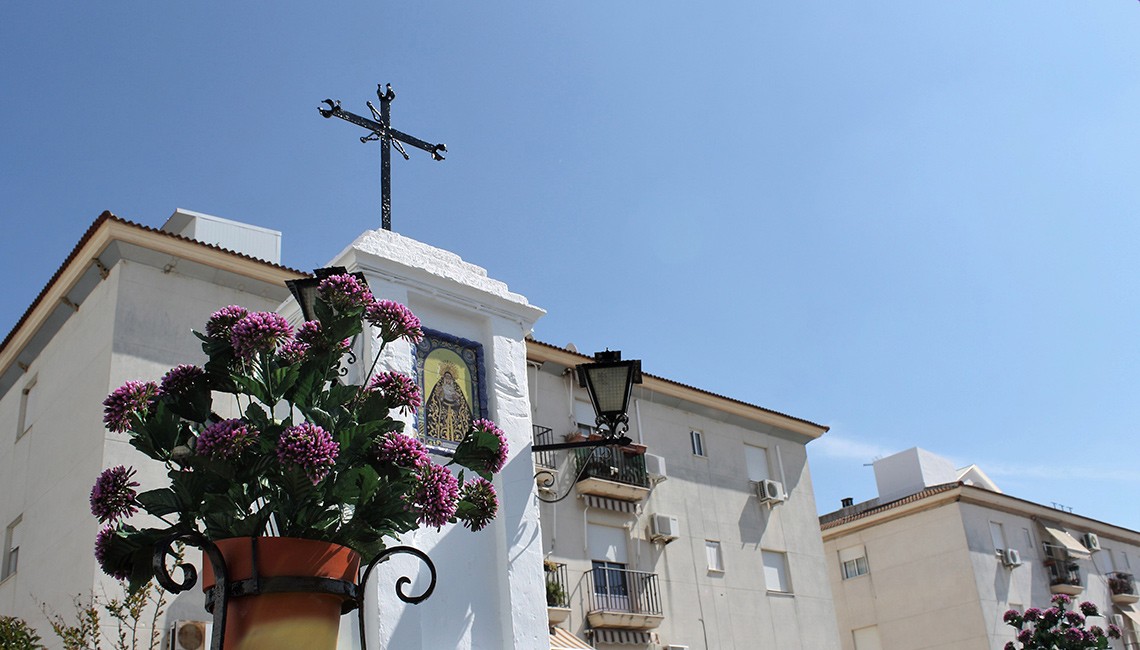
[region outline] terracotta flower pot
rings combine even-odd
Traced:
[[[277,650],[283,648],[304,648],[308,650],[335,650],[337,643],[339,621],[346,598],[336,594],[301,592],[280,592],[229,597],[225,635],[225,650]],[[327,542],[285,537],[262,537],[257,539],[258,575],[262,578],[287,577],[316,577],[347,581],[355,584],[361,557],[349,548]],[[215,542],[225,560],[230,584],[253,577],[252,537],[219,540]],[[214,587],[217,581],[209,561],[203,560],[202,582],[204,591]]]

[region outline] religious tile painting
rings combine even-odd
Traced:
[[[468,430],[471,420],[487,416],[487,399],[484,383],[484,362],[482,344],[425,328],[423,340],[416,346],[415,357],[416,379],[422,395],[422,404],[416,414],[416,429],[421,441],[430,446],[454,448]]]

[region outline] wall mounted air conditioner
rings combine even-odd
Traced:
[[[1081,541],[1086,548],[1091,551],[1097,551],[1101,550],[1098,536],[1094,533],[1088,532],[1083,535]]]
[[[1018,550],[1011,548],[1001,551],[1001,559],[1004,566],[1012,568],[1023,565],[1020,554]]]
[[[777,503],[782,502],[787,498],[783,486],[779,481],[768,479],[756,483],[756,487],[757,495],[761,502],[772,503]]]
[[[177,621],[171,626],[168,638],[168,650],[207,650],[210,645],[213,624],[201,621]]]
[[[651,518],[651,536],[654,541],[662,541],[667,543],[675,539],[679,536],[679,522],[677,517],[663,514],[654,514]]]
[[[648,453],[644,455],[646,471],[650,479],[656,482],[664,481],[667,478],[665,457]]]

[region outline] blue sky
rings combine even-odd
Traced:
[[[377,83],[393,83],[395,127],[450,149],[445,163],[413,150],[411,160],[393,159],[395,231],[456,252],[550,311],[535,330],[539,339],[588,351],[610,347],[644,361],[645,370],[833,427],[809,448],[820,511],[874,495],[871,459],[916,445],[983,468],[1009,493],[1140,530],[1137,424],[1140,371],[1139,237],[1140,3],[1128,0],[1089,2],[620,2],[167,3],[6,3],[0,11],[0,268],[18,281],[0,295],[0,328],[12,325],[101,210],[156,227],[178,206],[282,230],[285,263],[305,270],[322,264],[362,231],[379,226],[377,144],[359,144],[360,129],[316,114],[326,96],[364,115]]]

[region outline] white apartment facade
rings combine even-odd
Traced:
[[[1016,632],[1001,619],[1007,609],[1047,608],[1054,593],[1070,594],[1076,601],[1093,601],[1104,616],[1096,624],[1118,623],[1126,637],[1111,643],[1114,650],[1137,648],[1140,620],[1135,572],[1140,568],[1140,532],[1006,495],[975,466],[956,470],[949,461],[917,447],[874,462],[880,497],[845,507],[819,517],[843,650],[1001,650]]]
[[[838,650],[839,644],[805,447],[828,430],[823,426],[647,374],[642,384],[635,385],[629,413],[630,448],[602,450],[587,460],[590,450],[535,453],[536,468],[554,467],[558,475],[542,498],[561,502],[542,505],[542,544],[547,568],[549,614],[553,648],[629,648],[715,650],[778,648],[782,650]],[[589,433],[595,416],[584,389],[578,387],[571,368],[592,359],[571,351],[531,340],[528,345],[529,379],[536,443],[556,443]]]

